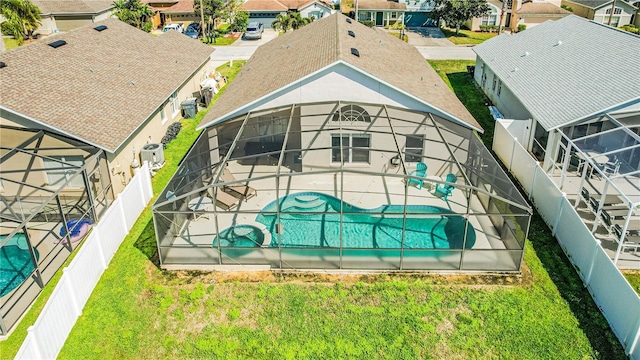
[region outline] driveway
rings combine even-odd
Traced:
[[[229,46],[233,47],[240,46],[252,46],[257,47],[274,39],[278,37],[278,33],[272,29],[265,29],[262,36],[262,39],[252,40],[246,40],[242,37]]]
[[[408,42],[409,44],[415,46],[456,46],[452,42],[446,39],[445,35],[441,32],[439,28],[435,27],[418,27],[414,28],[407,28]]]

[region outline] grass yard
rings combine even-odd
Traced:
[[[60,359],[248,358],[302,359],[309,358],[457,359],[468,358],[542,359],[626,359],[623,349],[546,226],[537,215],[533,218],[525,255],[526,264],[522,276],[354,275],[326,275],[318,274],[165,272],[157,267],[156,243],[150,206],[142,214],[114,257],[91,296],[60,354]],[[487,141],[491,123],[480,111],[483,99],[466,73],[466,62],[433,62],[445,80],[471,109],[472,114],[479,112]],[[183,129],[166,150],[167,165],[154,177],[154,193],[158,193],[177,169],[177,164],[198,135],[193,129],[202,117],[201,112],[197,118],[185,120]],[[12,357],[16,353],[3,350],[3,357]]]
[[[457,37],[456,34],[455,29],[445,28],[441,28],[441,30],[448,40],[452,42],[457,45],[472,45],[479,44],[493,37],[497,36],[497,33],[481,32],[477,32],[468,30],[460,29],[459,35]]]
[[[388,33],[393,36],[399,39],[400,41],[400,33],[398,32],[389,31]],[[405,34],[404,39],[401,39],[405,42],[408,42],[408,35]]]
[[[629,282],[635,291],[640,295],[640,271],[635,270],[637,271],[626,271],[623,273],[628,282]]]

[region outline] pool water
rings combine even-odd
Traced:
[[[340,209],[343,208],[343,221],[342,225],[343,239],[343,248],[370,248],[399,249],[402,245],[403,221],[404,205],[386,205],[373,209],[362,209],[325,194],[307,192],[289,195],[268,204],[256,218],[257,222],[264,224],[273,236],[270,247],[278,247],[278,230],[280,233],[280,242],[282,247],[340,247]],[[405,227],[404,247],[410,249],[461,249],[463,244],[465,219],[447,209],[433,206],[408,205]],[[475,243],[476,235],[472,225],[468,224],[466,248],[471,248]],[[280,227],[276,226],[277,218],[276,214],[278,201],[281,209]],[[310,212],[322,212],[317,214],[310,214]]]
[[[219,239],[221,247],[259,247],[264,242],[264,235],[259,228],[249,225],[238,225],[224,230],[214,238],[213,246],[217,247],[217,242]]]
[[[33,272],[34,268],[24,234],[15,234],[9,242],[0,248],[0,297],[4,296],[22,284]],[[36,259],[38,258],[38,252],[34,248]],[[0,236],[0,241],[4,240],[6,236]]]

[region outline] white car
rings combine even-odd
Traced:
[[[175,30],[181,33],[185,32],[184,31],[183,25],[179,23],[171,23],[173,24],[168,24],[163,28],[163,32],[166,32],[170,30]]]

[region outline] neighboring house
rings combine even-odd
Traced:
[[[42,129],[69,137],[105,152],[115,195],[122,190],[132,175],[131,164],[140,163],[140,150],[146,143],[159,143],[172,122],[180,118],[181,102],[191,97],[193,92],[200,89],[200,84],[214,69],[210,61],[211,48],[176,32],[169,32],[157,37],[139,30],[116,19],[111,19],[70,31],[0,54],[0,123],[34,129]],[[39,176],[50,176],[40,171]],[[171,50],[171,55],[167,56],[167,49]]]
[[[289,11],[299,11],[302,17],[313,17],[316,21],[333,13],[332,7],[330,3],[321,1],[297,0],[248,0],[242,5],[242,9],[249,13],[249,21],[262,23],[265,28],[271,28],[271,24],[279,14],[285,14]]]
[[[223,265],[229,269],[354,269],[516,271],[520,269],[531,209],[477,136],[481,126],[415,48],[379,29],[368,27],[339,13],[280,36],[259,47],[198,126],[202,133],[153,206],[160,264],[165,269],[212,268]]]
[[[149,5],[154,12],[154,16],[151,20],[153,24],[153,29],[162,29],[166,24],[173,23],[182,23],[185,27],[192,22],[201,22],[201,15],[194,10],[194,0],[146,0],[142,2]]]
[[[522,133],[517,139],[539,160],[544,162],[545,170],[555,161],[559,143],[559,135],[555,130],[568,131],[574,127],[585,127],[584,122],[592,122],[596,115],[615,112],[638,110],[640,106],[640,74],[636,62],[618,61],[627,58],[632,54],[640,54],[640,36],[639,36],[572,15],[559,20],[546,22],[516,35],[501,35],[474,47],[477,57],[474,75],[476,81],[491,101],[507,119],[522,120]],[[589,126],[589,134],[603,130],[594,124]],[[632,167],[637,166],[638,158],[628,160]]]
[[[31,0],[40,9],[42,16],[41,25],[38,29],[39,33],[48,35],[56,32],[67,31],[92,23],[104,20],[112,16],[113,1],[103,0],[71,0],[67,1],[49,0]]]
[[[621,0],[615,2],[615,6],[612,10],[613,0],[562,0],[562,4],[572,8],[574,14],[599,23],[610,25],[614,27],[618,27],[634,23],[634,17],[638,9],[637,7],[627,2]]]
[[[508,1],[505,5],[504,15],[501,18],[502,10],[502,2],[495,0],[488,1],[489,11],[484,16],[472,19],[466,23],[467,27],[474,31],[480,30],[480,25],[484,25],[499,26],[501,19],[504,28],[513,32],[518,31],[518,25],[525,25],[528,29],[548,20],[556,20],[571,14],[571,12],[565,10],[560,7],[559,1],[554,1],[550,2],[544,1],[527,1],[523,2],[519,0],[514,1]]]
[[[396,23],[404,24],[404,16],[407,9],[407,4],[392,1],[378,0],[359,0],[357,3],[357,18],[361,21],[373,21],[376,26],[385,26],[392,25]]]
[[[404,24],[408,27],[413,27],[436,26],[435,21],[429,17],[429,12],[431,12],[435,5],[435,1],[429,0],[399,0],[398,2],[406,5],[406,9],[404,17]]]

